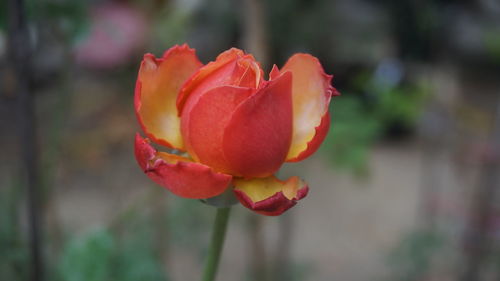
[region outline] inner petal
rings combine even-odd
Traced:
[[[222,148],[223,135],[224,129],[229,121],[236,107],[253,93],[254,89],[229,86],[224,86],[210,90],[202,95],[193,105],[187,104],[181,118],[182,133],[186,144],[187,149],[194,159],[213,168],[214,170],[226,173],[235,174],[226,161]]]

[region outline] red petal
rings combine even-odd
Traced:
[[[234,86],[253,88],[258,88],[263,79],[263,72],[260,66],[251,55],[247,55],[237,61],[237,66],[233,73]]]
[[[234,179],[233,182],[235,186],[234,191],[240,202],[246,207],[260,214],[271,216],[276,216],[281,214],[295,205],[298,201],[306,196],[309,189],[306,183],[302,182],[298,177],[293,177],[285,181],[281,181],[273,176],[272,177],[247,180],[239,179]]]
[[[190,159],[176,155],[162,152],[157,152],[149,143],[147,139],[143,139],[139,134],[136,134],[135,143],[135,156],[140,166],[147,175],[156,183],[168,189],[173,193],[181,197],[197,199],[203,199],[213,197],[223,193],[229,185],[232,178],[230,175],[215,172],[209,167],[202,164],[193,162]]]
[[[262,177],[270,175],[279,169],[285,159],[289,149],[292,135],[292,122],[291,73],[285,73],[277,79],[270,82],[256,93],[239,105],[232,116],[225,130],[222,143],[225,157],[232,169],[245,177]]]
[[[177,107],[180,115],[181,115],[188,100],[194,100],[198,99],[200,95],[209,90],[216,87],[227,86],[236,86],[253,88],[257,88],[263,79],[263,72],[259,65],[251,55],[245,55],[243,51],[233,48],[219,55],[215,61],[209,63],[197,71],[183,86],[177,100]]]
[[[176,103],[177,96],[180,89],[184,82],[202,65],[196,56],[195,51],[185,44],[182,46],[175,46],[171,48],[164,54],[162,58],[157,59],[151,54],[146,54],[140,68],[135,91],[135,112],[141,126],[146,135],[156,142],[169,147],[183,150],[183,142],[180,130],[180,120],[177,114]]]
[[[277,78],[280,74],[280,72],[277,66],[274,64],[271,71],[269,75],[269,80],[273,80]]]
[[[214,170],[226,173],[234,173],[229,166],[224,156],[222,149],[223,134],[225,128],[237,106],[244,100],[248,98],[255,90],[254,89],[229,86],[225,86],[212,89],[206,92],[195,102],[189,101],[186,105],[181,118],[181,126],[183,135],[186,145],[188,151],[196,160],[213,168]]]
[[[298,161],[303,159],[312,154],[319,146],[323,140],[328,130],[328,126],[326,118],[331,97],[338,94],[331,84],[332,76],[325,73],[318,59],[308,54],[294,54],[280,71],[282,73],[289,71],[293,73],[293,83],[292,90],[294,119],[292,143],[287,157],[287,161]],[[271,77],[276,77],[276,70],[272,70]]]
[[[244,55],[243,51],[235,48],[231,48],[218,56],[215,61],[213,61],[201,68],[183,85],[181,90],[177,99],[177,107],[179,115],[182,113],[183,109],[188,97],[191,95],[194,90],[200,86],[201,82],[205,80],[211,76],[217,75],[221,79],[225,78],[230,77],[234,67],[231,63],[235,63],[236,60]],[[206,85],[207,88],[200,92],[203,92],[207,90],[211,87],[220,86],[220,82],[224,81],[213,81],[213,85]]]

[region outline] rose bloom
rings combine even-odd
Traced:
[[[339,94],[331,85],[332,75],[326,75],[318,59],[308,54],[294,54],[281,69],[273,66],[268,81],[264,80],[263,70],[253,56],[235,48],[223,52],[214,61],[204,65],[198,59],[194,50],[185,45],[171,47],[161,58],[156,58],[151,54],[146,54],[141,64],[135,90],[135,112],[147,139],[136,134],[135,147],[135,156],[141,168],[155,182],[181,197],[203,199],[214,197],[231,188],[240,202],[246,207],[263,215],[279,215],[293,206],[308,193],[308,185],[296,176],[283,181],[274,176],[284,162],[296,162],[305,159],[317,150],[328,132],[330,121],[328,110],[331,97]],[[186,153],[180,155],[158,151],[151,146],[151,142]]]

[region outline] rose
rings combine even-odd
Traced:
[[[316,151],[326,136],[330,122],[328,109],[331,96],[339,94],[330,84],[332,76],[325,74],[319,60],[308,54],[294,54],[281,70],[274,65],[268,81],[264,80],[262,69],[253,56],[235,48],[226,51],[219,55],[216,60],[205,65],[200,63],[193,49],[184,45],[171,47],[160,59],[146,53],[141,64],[135,89],[135,111],[140,124],[148,139],[143,138],[137,133],[135,143],[135,155],[140,166],[151,179],[181,197],[202,199],[214,197],[221,194],[228,188],[233,188],[235,195],[244,206],[264,215],[279,215],[294,205],[308,193],[308,186],[296,176],[282,182],[273,176],[284,162],[296,162],[304,159]],[[189,156],[181,156],[173,153],[159,152],[152,147],[149,139],[158,144],[180,151],[188,152]]]

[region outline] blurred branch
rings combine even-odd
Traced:
[[[466,235],[465,245],[467,250],[466,257],[465,270],[461,280],[468,281],[482,280],[481,275],[483,265],[490,251],[490,247],[492,242],[489,235],[492,214],[494,210],[493,204],[495,199],[500,180],[498,171],[500,167],[500,101],[497,108],[495,123],[491,136],[491,149],[488,154],[483,155],[483,161],[478,184],[471,212],[471,220]]]
[[[268,65],[268,53],[266,33],[266,27],[264,9],[264,4],[262,0],[244,0],[243,7],[244,22],[243,26],[244,30],[243,43],[247,52],[252,53],[265,69]],[[250,267],[249,272],[251,280],[265,281],[269,280],[269,273],[268,260],[265,249],[265,241],[263,233],[263,217],[251,213],[248,218],[248,231],[250,259]]]
[[[22,168],[26,181],[28,192],[28,207],[32,260],[32,280],[37,281],[44,281],[41,247],[41,236],[40,221],[41,215],[39,187],[38,153],[37,149],[35,116],[33,96],[30,89],[33,73],[31,62],[31,46],[29,38],[24,1],[22,0],[9,0],[8,5],[8,49],[11,67],[15,74],[15,90],[17,95],[18,107],[18,114],[17,118],[19,129],[19,141],[21,145]]]
[[[247,224],[248,226],[249,243],[250,261],[250,268],[249,272],[250,278],[249,280],[256,281],[268,281],[268,270],[267,266],[268,262],[266,255],[264,239],[262,231],[263,217],[257,214],[251,213],[248,218]]]
[[[417,213],[417,220],[423,224],[424,229],[434,230],[434,227],[437,225],[439,201],[443,186],[442,179],[444,172],[444,167],[439,160],[446,153],[446,149],[450,147],[448,140],[451,139],[449,129],[453,126],[447,113],[446,109],[437,104],[430,104],[427,109],[422,115],[420,123],[420,133],[422,142],[421,155],[421,185],[419,189],[419,201]]]
[[[420,188],[418,212],[418,218],[423,224],[424,228],[433,229],[436,223],[437,209],[437,201],[441,189],[440,178],[443,172],[442,165],[438,162],[442,152],[442,147],[433,145],[428,141],[423,141],[425,142],[422,149],[422,158],[421,163],[422,167],[421,178],[422,179]]]
[[[245,10],[241,12],[244,16],[244,32],[243,45],[247,50],[249,52],[255,55],[256,59],[261,62],[263,68],[266,69],[269,65],[269,54],[266,30],[266,20],[263,0],[244,0],[244,4],[243,6]]]
[[[286,213],[280,217],[279,224],[279,235],[278,240],[276,243],[276,251],[274,259],[273,272],[273,280],[291,280],[292,278],[290,270],[290,251],[292,243],[293,227],[294,223],[292,213]]]

